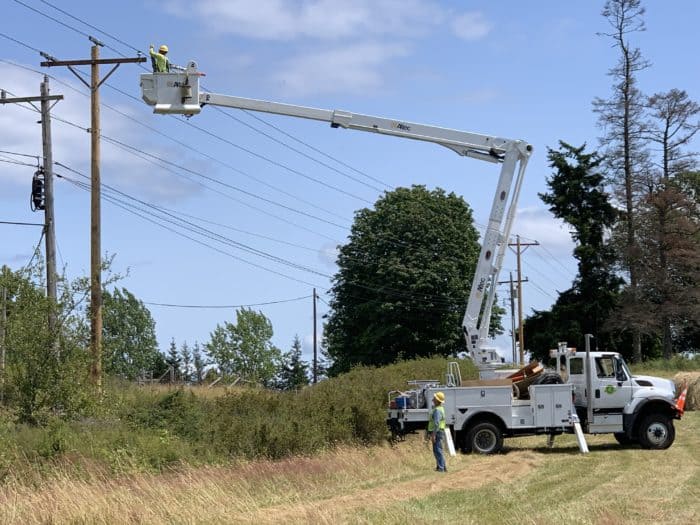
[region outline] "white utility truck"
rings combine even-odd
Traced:
[[[448,148],[459,155],[500,165],[500,173],[462,325],[469,354],[480,370],[481,381],[462,385],[458,365],[451,365],[446,385],[441,386],[435,381],[416,381],[414,389],[392,400],[388,420],[391,430],[399,434],[427,426],[430,399],[437,390],[444,391],[447,421],[462,449],[491,454],[500,450],[504,436],[531,434],[557,434],[576,430],[579,416],[588,432],[614,432],[619,441],[635,441],[652,448],[667,448],[674,440],[673,418],[681,417],[673,399],[673,386],[670,381],[652,378],[633,378],[619,354],[591,352],[585,362],[598,372],[595,379],[583,373],[584,359],[563,347],[556,351],[567,369],[568,381],[558,380],[556,384],[532,384],[525,392],[515,391],[512,381],[495,379],[495,350],[487,345],[489,328],[497,281],[507,246],[527,163],[532,153],[532,145],[522,141],[343,111],[320,109],[205,92],[200,90],[200,73],[195,62],[189,62],[186,68],[173,72],[141,75],[142,99],[159,114],[197,115],[206,104],[291,116],[327,122],[334,128],[339,127],[434,143]],[[592,404],[587,402],[587,392],[594,392]]]
[[[445,384],[430,380],[411,381],[412,388],[407,392],[391,392],[387,422],[393,434],[398,436],[427,427],[432,396],[440,390],[445,396],[444,406],[447,424],[453,433],[455,442],[463,452],[496,453],[502,449],[504,437],[543,435],[553,436],[565,433],[575,433],[580,420],[583,431],[590,434],[612,433],[620,444],[639,443],[643,448],[662,449],[670,447],[675,438],[674,419],[681,419],[684,406],[676,400],[676,387],[671,380],[646,376],[633,376],[621,355],[613,352],[588,351],[579,353],[562,343],[550,354],[556,359],[558,370],[539,374],[528,387],[518,389],[510,378],[461,382],[458,363],[450,363]],[[579,432],[579,445],[582,451],[587,451]],[[588,348],[591,335],[587,335],[586,342]]]

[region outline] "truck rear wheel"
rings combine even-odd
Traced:
[[[472,452],[483,454],[494,454],[501,451],[503,444],[503,436],[501,430],[495,425],[489,422],[477,423],[469,432],[468,437],[468,445]]]
[[[643,448],[652,449],[666,449],[670,447],[675,439],[675,430],[671,419],[664,415],[660,414],[651,414],[644,417],[639,428],[639,441]]]

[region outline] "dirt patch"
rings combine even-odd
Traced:
[[[688,390],[686,400],[685,410],[700,410],[700,372],[680,372],[674,376],[673,381],[678,387],[682,386],[684,382],[688,385]]]
[[[283,505],[261,509],[253,515],[240,516],[241,521],[256,523],[295,523],[299,522],[330,523],[336,522],[340,516],[346,516],[356,510],[377,508],[447,490],[473,489],[495,481],[502,483],[513,483],[536,467],[540,459],[533,451],[516,451],[506,455],[492,456],[469,456],[472,460],[460,466],[458,470],[451,470],[447,473],[429,472],[417,479],[370,488],[328,498],[291,505]]]

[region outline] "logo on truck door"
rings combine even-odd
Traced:
[[[604,390],[605,392],[605,393],[610,395],[615,393],[616,389],[617,388],[613,385],[607,385]]]

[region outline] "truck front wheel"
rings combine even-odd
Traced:
[[[489,422],[481,422],[472,427],[468,434],[468,444],[471,451],[482,454],[494,454],[500,452],[503,445],[503,436],[501,430],[495,425]]]
[[[643,448],[652,449],[666,449],[670,447],[675,439],[675,430],[671,419],[664,415],[660,414],[651,414],[644,417],[639,428],[639,441]]]

